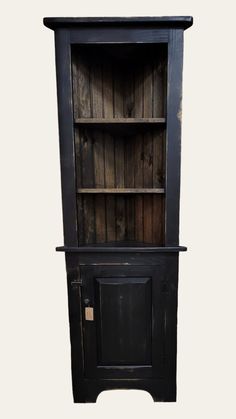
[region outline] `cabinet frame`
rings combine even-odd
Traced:
[[[64,245],[56,249],[65,252],[68,290],[73,392],[75,402],[95,402],[99,393],[104,390],[114,388],[130,388],[146,390],[150,393],[155,401],[176,401],[176,344],[178,269],[179,251],[186,251],[185,247],[179,246],[179,206],[180,184],[181,120],[183,45],[183,31],[191,26],[193,21],[191,17],[163,17],[161,18],[44,18],[44,25],[55,31],[56,68],[60,150],[61,181],[64,239]],[[165,119],[166,129],[166,146],[165,165],[166,169],[165,186],[165,203],[164,246],[131,247],[79,246],[78,235],[76,170],[75,163],[75,127],[79,121],[74,121],[71,47],[75,44],[107,44],[115,44],[167,44],[168,50],[167,73],[167,112]],[[86,377],[84,352],[83,313],[84,308],[82,298],[83,281],[90,271],[102,266],[107,272],[107,276],[116,265],[121,269],[127,265],[135,271],[142,266],[154,270],[161,266],[164,274],[166,290],[163,302],[168,318],[165,339],[165,364],[163,376],[146,377],[130,376],[122,377],[108,376],[104,378],[94,376]]]

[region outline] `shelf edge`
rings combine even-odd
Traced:
[[[106,247],[74,247],[64,246],[55,247],[57,252],[74,253],[91,253],[89,252],[95,253],[93,252],[100,253],[98,252],[107,253],[105,252],[112,253],[132,252],[140,253],[138,252],[155,253],[172,253],[183,252],[187,251],[187,247],[183,246],[179,246],[157,247]]]
[[[77,194],[100,194],[98,193],[105,194],[164,194],[166,189],[162,188],[80,188],[77,190]]]
[[[166,123],[166,118],[162,117],[158,118],[113,118],[109,119],[103,118],[78,118],[74,120],[75,125],[76,124],[95,124],[102,125],[102,124],[106,125],[125,124],[162,124]]]

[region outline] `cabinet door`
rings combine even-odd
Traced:
[[[143,266],[100,266],[82,268],[82,277],[83,281],[82,292],[84,347],[85,377],[116,378],[127,377],[134,378],[163,377],[164,324],[164,304],[161,291],[163,284],[163,274],[160,267],[156,266],[149,267]]]

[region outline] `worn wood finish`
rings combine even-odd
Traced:
[[[165,117],[164,100],[165,93],[163,85],[163,81],[166,77],[166,67],[164,64],[167,58],[166,48],[162,44],[153,46],[143,45],[136,46],[134,44],[129,46],[113,45],[110,47],[106,45],[102,45],[94,47],[93,45],[74,47],[72,49],[73,71],[75,114],[75,123],[121,123],[125,122],[132,123],[165,123]],[[141,88],[139,101],[140,99],[144,104],[144,111],[137,120],[136,117],[136,90],[138,89],[137,80]],[[159,106],[155,106],[156,97],[158,97]],[[95,98],[92,102],[91,107],[91,98]]]
[[[72,103],[70,99],[72,95],[72,81],[71,76],[72,72],[71,65],[71,51],[69,41],[69,36],[66,30],[61,29],[56,32],[55,39],[56,58],[57,78],[58,115],[59,123],[60,156],[61,170],[61,179],[62,197],[63,213],[64,241],[65,245],[78,245],[77,219],[76,200],[75,192],[76,190],[76,180],[75,157],[74,140],[73,117],[73,112]],[[69,218],[70,223],[66,222]],[[71,182],[67,182],[69,178]]]
[[[99,393],[104,390],[116,388],[134,388],[148,391],[155,401],[176,401],[176,348],[178,285],[178,254],[187,248],[178,245],[179,218],[181,106],[183,43],[183,30],[192,25],[192,17],[155,17],[151,18],[46,18],[44,24],[55,31],[61,168],[64,232],[64,246],[58,247],[58,251],[65,252],[68,286],[73,392],[75,402],[95,402]]]
[[[136,240],[162,245],[164,240],[164,198],[156,196],[165,192],[162,186],[165,178],[164,150],[163,129],[147,130],[146,134],[138,134],[134,136],[124,137],[119,135],[111,134],[100,128],[84,128],[76,129],[76,154],[79,158],[76,165],[83,174],[77,177],[78,194],[78,212],[80,232],[84,231],[84,238],[79,233],[79,243],[99,243],[113,241]],[[95,230],[94,236],[87,234],[85,229],[91,230],[94,226]],[[131,198],[130,194],[143,194],[143,196]],[[94,198],[88,199],[83,195],[94,194]],[[111,198],[110,194],[116,194]],[[93,208],[88,208],[90,204]],[[89,221],[85,220],[89,216]]]
[[[162,124],[166,122],[166,118],[132,118],[128,117],[122,118],[113,118],[115,117],[107,118],[91,118],[87,117],[89,118],[75,118],[75,123],[78,124],[130,124]],[[104,104],[106,107],[107,103],[107,99],[104,100]],[[77,95],[79,93],[76,93],[76,97]]]
[[[167,103],[167,110],[168,120],[166,138],[166,167],[168,167],[166,174],[166,207],[165,230],[165,235],[166,245],[173,244],[178,246],[179,240],[179,207],[180,185],[180,167],[181,145],[181,129],[182,107],[182,78],[183,56],[183,30],[174,30],[170,32],[169,50],[168,65],[168,80]]]
[[[145,243],[154,244],[158,246],[163,245],[163,232],[162,223],[164,218],[163,197],[159,194],[152,194],[148,193],[142,194],[141,203],[144,206],[146,219],[143,216],[142,206],[140,211],[135,204],[137,199],[136,194],[113,194],[113,202],[110,194],[90,194],[86,193],[78,195],[78,207],[83,209],[83,218],[79,223],[80,227],[79,244],[97,244],[113,242],[120,243],[127,241],[131,242],[137,239],[141,243]],[[94,222],[94,213],[96,219]],[[154,213],[154,207],[156,212]]]
[[[61,27],[74,27],[78,28],[81,26],[86,26],[89,24],[94,26],[103,27],[107,25],[112,26],[120,25],[123,27],[127,26],[132,28],[132,25],[151,25],[156,24],[156,29],[162,27],[187,29],[189,27],[193,24],[193,20],[192,16],[178,16],[148,17],[143,17],[45,17],[43,21],[45,26],[54,30]]]
[[[66,252],[71,253],[87,253],[94,252],[98,253],[103,252],[107,253],[114,252],[118,253],[121,252],[139,252],[137,251],[156,253],[165,253],[180,252],[188,250],[185,246],[164,246],[160,247],[154,246],[149,247],[151,245],[133,241],[135,242],[124,242],[118,247],[116,242],[110,243],[104,247],[103,245],[97,245],[94,247],[89,246],[71,247],[59,246],[61,247],[56,247],[56,251]]]
[[[129,193],[136,194],[144,194],[148,193],[150,194],[154,194],[158,193],[159,194],[164,193],[164,188],[79,188],[77,193],[101,193],[112,194],[116,193],[123,194],[131,194]],[[132,171],[132,166],[130,169],[131,173]],[[127,166],[129,164],[128,163],[129,159],[127,162]],[[128,173],[128,169],[127,167],[127,171]]]

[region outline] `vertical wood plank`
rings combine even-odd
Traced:
[[[139,118],[143,117],[143,68],[142,66],[138,66],[135,68],[134,75],[134,109],[135,117],[139,117]]]
[[[114,74],[113,85],[114,89],[113,93],[114,97],[114,117],[124,117],[124,111],[123,90],[122,69],[120,64],[119,68],[115,68]],[[125,186],[124,173],[124,139],[119,137],[115,137],[115,182],[117,188]],[[126,228],[125,209],[125,197],[121,196],[115,198],[116,206],[116,241],[124,241],[125,239]]]
[[[152,133],[149,131],[145,133],[144,140],[144,187],[153,187],[153,148]],[[144,68],[144,90],[143,107],[143,111],[144,117],[152,117],[152,103],[153,87],[152,68],[150,64],[146,64]],[[144,242],[148,243],[152,243],[153,239],[153,201],[151,195],[146,195],[144,198]]]
[[[127,137],[125,140],[125,188],[135,188],[134,176],[135,172],[134,171],[134,143],[135,139],[131,137]],[[135,236],[135,221],[134,217],[135,211],[135,201],[133,196],[126,196],[126,233],[127,235],[126,240],[134,240]]]
[[[94,187],[97,188],[104,188],[105,184],[105,172],[104,151],[104,142],[103,133],[101,129],[94,129],[93,131],[92,129],[93,135],[93,147],[94,169]]]
[[[135,139],[134,162],[134,171],[135,175],[134,180],[134,187],[139,188],[143,188],[143,142],[142,135],[139,134]],[[143,196],[138,193],[135,197],[135,240],[143,242]]]
[[[153,104],[152,106],[153,88],[153,87],[152,66],[149,64],[145,64],[144,69],[144,76],[143,85],[144,89],[143,104],[143,117],[152,118]]]
[[[153,132],[153,187],[155,188],[164,187],[164,180],[165,176],[164,169],[164,133],[162,129],[158,129]]]
[[[154,193],[153,198],[153,244],[160,246],[164,245],[164,201],[165,203],[164,198],[162,195],[155,195]]]
[[[134,162],[134,172],[135,174],[134,179],[134,183],[135,187],[143,187],[143,141],[142,134],[137,134],[135,139]],[[138,65],[135,69],[134,82],[135,117],[143,117],[143,68],[141,65],[139,69]],[[135,196],[135,240],[143,243],[143,196],[139,194]]]
[[[94,196],[89,194],[83,196],[83,202],[84,222],[84,240],[85,244],[92,244],[96,242],[95,226],[94,203]]]
[[[165,116],[164,107],[164,95],[165,89],[164,84],[166,80],[165,81],[164,75],[165,69],[165,65],[164,63],[166,59],[165,52],[164,50],[160,51],[159,49],[158,56],[159,57],[155,57],[153,64],[153,117],[163,117]]]
[[[94,173],[93,152],[93,142],[89,130],[84,128],[80,130],[81,154],[82,160],[81,164],[82,166],[81,175],[82,173],[82,184],[84,188],[93,188],[94,186]]]
[[[151,188],[153,184],[153,147],[152,136],[151,132],[146,132],[144,138],[144,188],[147,187]],[[144,242],[152,243],[153,239],[152,235],[153,225],[153,204],[152,195],[148,194],[143,198],[144,200]]]
[[[114,68],[113,75],[113,90],[114,110],[114,117],[124,117],[124,102],[123,98],[124,92],[123,94],[124,89],[123,78],[123,69],[121,65],[121,63]]]
[[[115,170],[114,147],[114,138],[107,132],[104,139],[105,153],[105,187],[108,188],[110,187],[113,188],[115,187]],[[115,241],[116,237],[115,218],[115,198],[113,194],[109,195],[105,197],[106,201],[106,214],[107,242]]]
[[[113,116],[113,79],[112,66],[110,61],[107,60],[103,62],[102,70],[103,74],[103,106],[104,118],[112,118]]]
[[[85,129],[81,129],[80,134],[81,147],[82,165],[82,183],[83,187],[94,187],[94,175],[93,152],[93,142],[89,130]],[[83,237],[85,244],[95,243],[95,228],[94,205],[94,196],[82,196],[80,203],[80,207],[83,212]]]
[[[104,118],[113,118],[114,113],[113,104],[113,73],[112,66],[110,61],[106,60],[103,64],[103,100]],[[105,179],[105,188],[115,187],[115,171],[114,148],[114,138],[108,132],[104,132],[104,137]],[[106,233],[108,242],[114,241],[116,240],[115,207],[115,198],[113,194],[105,196],[106,214]]]
[[[95,183],[95,188],[104,188],[105,184],[105,172],[104,149],[104,144],[103,133],[100,129],[94,131],[94,145],[93,149],[94,153],[94,161]],[[104,243],[106,240],[106,218],[105,197],[102,193],[94,196],[95,204],[96,230],[96,243]]]
[[[90,88],[90,65],[88,60],[78,51],[76,67],[77,69],[77,83],[75,82],[77,86],[75,91],[76,99],[75,101],[77,110],[75,109],[77,114],[76,117],[92,117],[91,111]]]
[[[91,101],[92,117],[97,118],[102,118],[103,116],[103,96],[102,71],[102,67],[101,63],[97,62],[95,62],[90,72],[90,91]]]
[[[96,62],[91,72],[91,91],[92,109],[92,113],[93,117],[102,118],[103,116],[103,87],[102,66],[100,62]],[[95,183],[95,187],[105,187],[104,171],[105,170],[104,163],[104,148],[103,133],[98,129],[94,131],[94,161]],[[105,199],[104,195],[96,195],[94,199],[95,201],[95,215],[96,237],[96,243],[104,243],[106,240],[106,222]]]
[[[121,188],[125,186],[124,173],[124,139],[116,136],[115,141],[115,171],[116,187]],[[125,205],[125,200],[124,196],[116,196],[116,241],[125,241],[126,229]]]
[[[131,69],[126,65],[127,67],[124,75],[123,96],[124,104],[123,106],[124,112],[123,116],[129,118],[134,116],[134,74],[132,70],[132,66],[131,65]]]
[[[153,132],[153,187],[156,188],[165,186],[164,185],[164,133],[161,129]],[[164,196],[158,196],[154,195],[153,198],[153,243],[157,245],[163,245],[164,221]]]
[[[82,187],[82,166],[81,168],[82,159],[81,144],[79,128],[76,128],[75,131],[75,160],[76,178],[76,183],[77,189]]]

